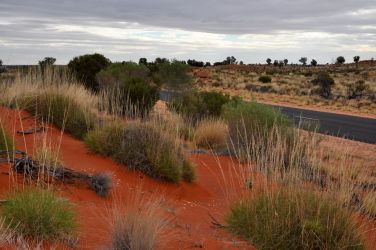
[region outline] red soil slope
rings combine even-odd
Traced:
[[[232,191],[239,192],[239,186],[228,178],[224,179],[221,175],[234,176],[233,169],[240,165],[227,157],[218,157],[207,155],[192,155],[191,159],[197,166],[197,181],[192,184],[187,183],[171,184],[154,180],[138,172],[130,171],[125,167],[103,157],[88,153],[82,142],[62,133],[53,127],[49,127],[45,132],[25,136],[15,135],[17,149],[26,151],[32,156],[34,145],[45,138],[55,146],[60,145],[60,154],[65,167],[89,173],[107,172],[112,174],[114,189],[108,198],[101,198],[88,188],[77,185],[56,185],[57,190],[64,196],[70,199],[76,205],[80,227],[80,249],[97,249],[110,244],[109,223],[111,214],[110,212],[115,200],[125,205],[136,188],[141,188],[145,195],[164,195],[166,201],[163,208],[171,221],[169,226],[172,231],[171,241],[166,245],[170,249],[187,249],[203,247],[207,249],[247,249],[251,248],[245,243],[240,241],[223,230],[212,225],[213,217],[221,222],[228,208],[229,196]],[[21,120],[29,115],[25,112],[0,108],[0,117],[1,121],[9,132],[36,127],[34,118]],[[16,183],[21,186],[23,182],[21,177],[4,173],[5,167],[3,163],[0,175],[0,198],[4,197],[8,191],[12,189]],[[219,161],[221,166],[217,166]]]

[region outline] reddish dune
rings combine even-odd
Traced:
[[[172,231],[172,239],[167,246],[171,249],[186,249],[202,247],[208,249],[246,249],[250,248],[247,244],[237,239],[228,233],[212,224],[213,218],[222,221],[227,210],[230,197],[235,194],[239,193],[239,183],[233,182],[227,177],[224,180],[223,176],[233,176],[233,171],[239,164],[227,157],[217,157],[209,155],[192,155],[191,159],[197,166],[197,173],[198,177],[195,183],[171,184],[155,180],[138,172],[129,170],[124,166],[118,164],[110,159],[89,153],[82,142],[50,126],[45,132],[23,136],[16,133],[15,138],[17,149],[26,151],[32,156],[35,143],[45,138],[54,146],[60,146],[60,154],[65,167],[89,173],[107,172],[112,174],[113,182],[112,192],[108,198],[101,198],[87,187],[76,185],[67,185],[57,184],[56,187],[61,194],[73,201],[77,209],[80,226],[80,249],[95,249],[110,244],[109,224],[111,213],[111,208],[115,200],[126,205],[128,198],[137,188],[141,188],[145,195],[163,195],[166,200],[165,208],[166,214],[171,220],[170,227]],[[0,108],[0,118],[7,130],[13,133],[18,130],[26,130],[36,126],[36,121],[25,112]],[[17,182],[22,185],[22,178],[18,176],[18,180],[13,181],[15,175],[9,175],[5,173],[0,173],[0,194],[2,198]]]

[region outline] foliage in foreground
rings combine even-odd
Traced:
[[[207,148],[214,149],[223,149],[226,145],[228,137],[228,131],[227,124],[223,120],[217,119],[204,119],[199,122],[195,131],[194,139],[197,146]]]
[[[14,193],[9,196],[7,202],[3,204],[2,214],[7,224],[16,231],[18,235],[26,236],[30,236],[37,239],[62,239],[75,233],[77,229],[77,225],[71,204],[66,200],[60,197],[56,197],[53,192],[49,190],[34,189],[30,189],[19,193]]]
[[[244,199],[233,205],[227,217],[227,221],[230,231],[247,240],[259,249],[364,249],[356,223],[350,212],[339,203],[334,200],[311,191],[280,190],[273,192],[264,192],[252,198]]]
[[[113,124],[104,126],[89,132],[85,140],[85,144],[91,152],[98,153],[111,157],[122,164],[126,164],[129,168],[138,170],[155,178],[173,182],[178,182],[183,179],[187,181],[193,181],[195,176],[193,167],[184,154],[179,144],[178,138],[166,131],[151,122],[132,122],[126,125]]]

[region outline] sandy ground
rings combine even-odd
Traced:
[[[126,206],[136,189],[141,189],[143,194],[150,197],[163,195],[165,200],[161,207],[170,221],[169,226],[171,233],[170,240],[164,249],[194,249],[198,248],[213,249],[252,249],[249,245],[212,224],[214,218],[221,223],[232,200],[241,195],[244,184],[239,182],[234,171],[239,171],[242,166],[236,161],[228,157],[218,157],[206,154],[193,154],[190,158],[197,166],[197,179],[195,183],[170,184],[152,179],[138,172],[131,171],[109,159],[88,153],[82,142],[62,133],[53,127],[49,127],[47,131],[27,136],[15,135],[16,144],[18,149],[27,151],[32,156],[34,146],[45,138],[56,146],[60,146],[60,155],[65,166],[77,170],[89,173],[106,172],[111,174],[113,179],[113,190],[108,198],[101,198],[87,187],[76,185],[68,185],[56,184],[55,187],[59,193],[73,202],[77,210],[80,227],[80,234],[79,249],[102,249],[110,244],[111,238],[109,224],[111,220],[111,209],[116,202]],[[28,113],[2,108],[0,108],[0,117],[7,130],[12,132],[36,126],[33,118],[21,120],[28,117]],[[4,163],[1,167],[0,180],[0,198],[2,198],[17,185],[23,185],[23,178],[14,174],[9,174],[7,167]],[[365,157],[370,159],[371,164],[376,163],[376,146],[362,143],[350,142],[337,138],[329,138],[325,142],[330,147],[343,142],[349,143]],[[368,231],[367,236],[368,249],[376,249],[376,231]],[[261,176],[253,176],[257,180],[261,180]],[[369,228],[375,228],[376,225],[370,224]]]

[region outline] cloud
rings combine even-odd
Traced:
[[[313,57],[326,63],[339,54],[350,57],[356,52],[363,58],[370,58],[376,52],[376,2],[372,0],[334,0],[330,1],[318,0],[228,0],[184,1],[158,0],[148,1],[144,0],[132,1],[110,0],[105,1],[95,0],[69,0],[63,1],[49,0],[36,0],[32,1],[22,0],[1,0],[0,5],[0,54],[5,63],[35,63],[44,56],[56,56],[59,63],[66,63],[75,55],[97,52],[103,53],[113,60],[135,60],[144,56],[150,59],[160,56],[182,59],[193,58],[212,61],[221,60],[228,55],[234,55],[246,62],[264,62],[266,57],[281,59],[286,57],[295,62],[301,56]]]

